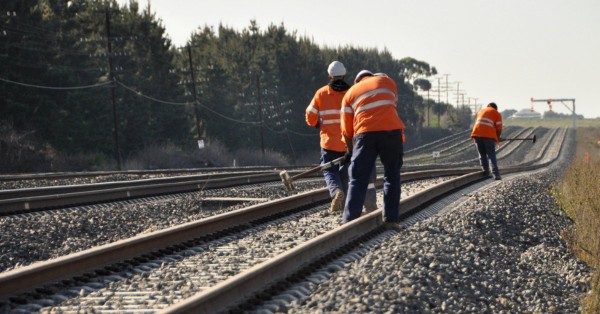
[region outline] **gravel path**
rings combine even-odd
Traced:
[[[357,250],[325,266],[306,280],[295,285],[255,309],[290,313],[578,313],[581,299],[589,289],[591,273],[587,266],[575,258],[561,239],[560,232],[571,225],[570,220],[560,212],[548,191],[558,179],[563,163],[543,172],[518,176],[507,176],[501,181],[494,181],[431,217],[403,228],[387,231]]]

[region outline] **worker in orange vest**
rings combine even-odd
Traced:
[[[472,139],[474,140],[479,154],[480,164],[482,168],[484,176],[490,177],[490,162],[494,179],[496,180],[501,180],[501,178],[497,164],[496,153],[496,146],[498,146],[500,142],[500,137],[502,130],[502,115],[498,112],[496,104],[492,102],[487,105],[487,107],[482,109],[477,113],[475,123],[471,135]]]
[[[384,167],[384,186],[383,191],[384,197],[383,222],[399,222],[400,184],[400,171],[403,161],[403,147],[402,134],[405,127],[397,112],[397,85],[391,78],[384,74],[376,75],[367,70],[362,70],[357,74],[354,85],[346,92],[342,102],[341,125],[342,134],[347,147],[346,157],[350,160],[348,195],[345,204],[343,216],[344,223],[360,217],[372,169],[378,156]]]
[[[321,165],[344,156],[346,149],[345,144],[341,141],[342,137],[340,127],[340,111],[342,98],[350,87],[344,80],[346,73],[345,65],[338,61],[333,61],[327,68],[329,83],[317,90],[311,102],[305,112],[306,120],[307,124],[320,129]],[[341,211],[343,207],[348,178],[347,170],[342,167],[336,165],[323,171],[324,177],[332,199],[330,207],[331,211]]]
[[[305,113],[307,125],[320,128],[321,165],[344,156],[346,150],[346,146],[342,139],[340,124],[340,113],[342,99],[346,92],[351,87],[344,80],[346,74],[346,70],[342,62],[334,61],[327,68],[329,83],[318,90],[315,94]],[[332,199],[330,210],[341,212],[343,208],[345,199],[348,182],[348,172],[346,163],[339,166],[337,165],[323,171],[324,177]],[[375,169],[373,168],[372,176],[367,195],[368,200],[365,204],[365,210],[370,211],[376,209],[376,192],[374,183]]]

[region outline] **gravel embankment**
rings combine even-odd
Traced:
[[[330,273],[329,278],[320,282],[313,280],[299,283],[300,290],[313,290],[308,297],[295,300],[278,310],[289,313],[323,313],[327,312],[350,313],[578,313],[581,299],[589,289],[591,272],[586,265],[575,258],[561,239],[560,232],[571,225],[570,220],[562,214],[548,191],[558,179],[559,170],[555,169],[535,174],[519,176],[492,183],[488,188],[473,192],[470,197],[459,205],[450,206],[434,216],[400,230],[395,231],[370,249],[362,259],[347,258],[343,269]],[[267,308],[273,311],[273,304],[283,304],[270,302]],[[336,269],[330,266],[323,269]]]

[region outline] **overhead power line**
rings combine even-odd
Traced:
[[[2,81],[13,84],[22,86],[42,89],[59,90],[75,90],[91,88],[99,87],[107,85],[112,83],[109,81],[107,82],[90,85],[80,86],[60,87],[50,86],[46,86],[30,84],[19,82],[14,81],[2,78],[0,78],[0,81]]]
[[[139,96],[153,101],[166,104],[177,105],[191,105],[191,103],[187,102],[174,102],[161,100],[147,95],[142,94],[141,92],[134,89],[126,85],[119,81],[116,81],[117,84]]]
[[[179,102],[173,102],[161,100],[150,96],[145,95],[142,93],[118,81],[115,82],[121,86],[134,93],[140,97],[146,98],[153,101],[167,104],[178,105],[191,105],[194,103],[186,102],[183,103]],[[257,125],[262,122],[256,121],[246,121],[240,120],[227,116],[216,111],[199,103],[198,104],[199,106],[227,120],[239,123]]]

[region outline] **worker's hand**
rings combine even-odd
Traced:
[[[350,163],[352,155],[352,153],[348,151],[346,151],[346,153],[344,155],[344,160],[342,162],[343,165],[348,165]]]

